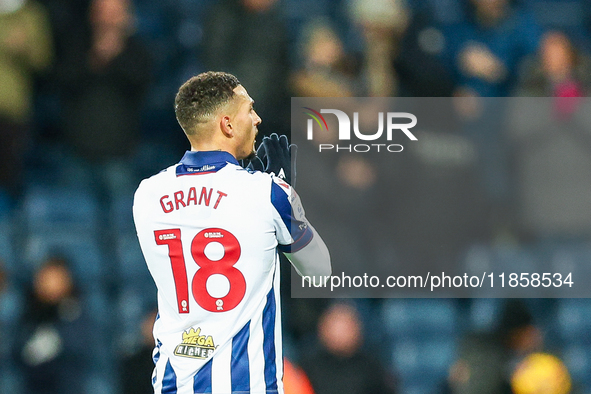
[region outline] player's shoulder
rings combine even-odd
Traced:
[[[237,177],[243,178],[246,182],[261,183],[266,183],[270,185],[272,181],[272,176],[269,174],[261,171],[257,171],[242,167],[238,165],[232,164],[228,164],[227,169],[233,170]]]
[[[149,190],[161,188],[163,182],[167,182],[167,179],[174,175],[178,163],[164,169],[159,172],[148,177],[143,179],[139,184],[136,190],[135,194],[137,195],[141,193]]]
[[[244,185],[251,191],[257,190],[266,198],[272,197],[275,195],[286,195],[289,199],[295,192],[291,186],[282,179],[272,174],[256,170],[257,171],[237,166],[235,168],[237,177],[244,181]]]

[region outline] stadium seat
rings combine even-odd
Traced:
[[[16,341],[17,334],[22,327],[20,325],[24,302],[24,296],[22,293],[22,288],[11,283],[0,293],[0,329],[2,333],[2,341],[0,344],[0,392],[12,392],[7,391],[3,388],[5,384],[11,384],[3,379],[14,366],[14,352],[19,345]]]
[[[9,221],[0,221],[0,261],[4,270],[5,268],[7,272],[12,272],[16,265],[16,255],[14,247],[13,238],[13,228]]]
[[[499,314],[501,313],[503,299],[497,298],[477,298],[472,300],[471,299],[468,315],[468,323],[469,327],[466,327],[471,331],[483,332],[486,331],[491,331],[495,328],[495,324],[497,323]]]
[[[129,286],[122,289],[116,302],[112,309],[117,313],[114,317],[118,324],[118,328],[114,339],[121,354],[133,352],[137,347],[141,345],[142,337],[140,329],[140,323],[146,314],[150,311],[155,308],[156,300],[156,288],[153,284],[151,287],[134,287]]]
[[[85,393],[100,394],[114,394],[113,378],[115,366],[114,363],[116,359],[118,350],[113,339],[113,334],[118,328],[113,315],[113,305],[109,298],[100,284],[95,284],[87,287],[82,295],[82,302],[89,318],[89,322],[92,326],[92,335],[86,339],[88,347],[87,359],[89,368],[88,373],[85,379]]]
[[[24,219],[29,232],[45,234],[60,231],[76,233],[96,234],[99,222],[99,210],[97,202],[94,197],[83,189],[78,190],[73,188],[31,186],[27,191],[24,199],[23,208]]]
[[[402,392],[414,392],[419,393],[436,392],[438,387],[446,378],[448,369],[455,359],[458,315],[455,301],[447,299],[390,299],[385,301],[382,312],[388,335],[388,341],[391,345],[391,362],[396,374],[401,378]]]
[[[397,337],[418,336],[422,337],[432,335],[438,336],[443,335],[454,335],[456,332],[456,308],[453,300],[447,299],[390,299],[385,301],[383,308],[383,317],[387,328],[390,334]]]
[[[563,358],[566,365],[569,369],[574,381],[578,382],[585,386],[589,393],[591,389],[591,376],[589,376],[589,370],[591,367],[591,339],[588,334],[591,330],[591,300],[587,299],[560,299],[558,304],[557,319],[556,317],[559,333],[564,344]]]
[[[94,372],[90,373],[85,383],[85,387],[84,394],[113,394],[117,392],[113,386],[113,375],[92,371]]]
[[[591,338],[588,334],[591,330],[591,301],[588,299],[561,299],[558,306],[558,315],[557,320],[560,331],[565,341],[572,343],[575,342],[591,346]]]
[[[115,273],[119,291],[114,307],[117,314],[116,318],[120,325],[120,329],[115,340],[129,349],[133,348],[141,338],[138,329],[138,323],[149,309],[156,305],[156,289],[143,257],[135,232],[126,232],[116,239],[117,269]]]
[[[133,283],[135,287],[139,284],[141,286],[153,283],[147,267],[135,232],[122,233],[117,239],[115,247],[118,267],[116,274],[118,279],[123,285]]]
[[[110,222],[114,227],[115,233],[128,232],[135,232],[132,209],[133,205],[133,195],[117,198],[110,204],[110,210],[109,214],[110,218]]]
[[[581,26],[584,24],[584,6],[582,2],[577,0],[528,0],[528,6],[532,11],[536,20],[544,27],[557,28],[567,28]]]

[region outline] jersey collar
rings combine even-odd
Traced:
[[[224,151],[186,151],[181,161],[177,167],[176,172],[177,176],[185,175],[202,174],[216,172],[227,165],[229,163],[240,165],[239,164],[235,157],[229,153]]]

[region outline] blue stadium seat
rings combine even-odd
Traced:
[[[471,300],[468,316],[469,331],[490,331],[494,329],[503,305],[503,299],[497,298],[478,298]]]
[[[447,299],[389,299],[384,302],[382,316],[389,336],[388,341],[391,345],[391,362],[396,374],[401,378],[402,391],[419,393],[436,392],[440,384],[445,380],[449,368],[455,359],[456,343],[458,332],[458,314],[455,301]]]
[[[138,3],[135,9],[135,16],[138,35],[146,37],[152,37],[162,35],[166,33],[164,19],[159,11],[157,6],[153,3],[145,0],[144,2]]]
[[[112,374],[101,373],[96,371],[94,371],[89,374],[85,383],[85,387],[84,394],[113,394],[117,392],[113,385],[114,385],[113,378]]]
[[[556,28],[568,28],[580,26],[584,25],[584,4],[579,0],[528,0],[527,5],[532,11],[535,18],[543,27]]]
[[[109,298],[100,284],[95,283],[86,288],[82,296],[83,307],[89,317],[89,322],[92,326],[92,334],[87,341],[88,348],[87,359],[89,367],[89,372],[85,379],[85,393],[100,394],[114,394],[113,380],[117,349],[113,340],[113,332],[118,329],[113,310],[113,306]]]
[[[14,206],[14,200],[8,196],[6,192],[0,188],[0,222],[4,221],[9,220],[13,212]]]
[[[99,222],[99,210],[97,202],[94,197],[83,189],[33,186],[27,190],[24,200],[23,207],[24,218],[29,232],[46,234],[51,232],[62,231],[90,234],[96,234]]]
[[[456,325],[457,313],[454,300],[446,299],[389,299],[384,302],[383,309],[383,316],[387,329],[391,335],[396,337],[417,336],[423,337],[433,335],[437,336],[444,335],[455,335],[456,331]]]
[[[310,15],[325,16],[329,14],[331,10],[330,0],[322,0],[318,1],[312,0],[286,0],[283,4],[285,14],[288,19],[310,19]]]
[[[10,273],[16,268],[17,262],[17,258],[14,246],[13,229],[12,224],[8,221],[0,221],[0,260],[3,269]]]
[[[128,196],[117,198],[110,204],[110,213],[109,211],[110,221],[114,227],[116,233],[127,232],[135,232],[133,217],[133,195],[128,195]]]
[[[24,384],[23,379],[18,370],[11,366],[7,369],[3,369],[0,375],[0,392],[5,393],[22,393]]]
[[[591,376],[588,374],[591,367],[591,338],[588,333],[591,332],[591,299],[561,299],[559,302],[556,320],[561,338],[565,344],[564,348],[563,357],[565,363],[569,369],[574,381],[579,382],[587,387],[587,392],[591,392]]]
[[[115,313],[112,317],[117,323],[118,327],[114,338],[120,353],[133,352],[142,343],[141,323],[147,313],[154,309],[156,304],[156,289],[154,284],[150,287],[140,288],[141,287],[132,288],[130,285],[122,290],[113,308]]]
[[[5,385],[16,384],[19,382],[10,379],[6,380],[11,371],[14,367],[14,353],[20,344],[16,343],[16,339],[19,332],[23,327],[20,325],[22,313],[24,309],[24,296],[20,287],[16,286],[11,283],[4,289],[0,295],[0,330],[2,334],[2,340],[0,343],[0,392],[14,392],[4,389]]]
[[[116,280],[119,284],[119,294],[113,307],[116,312],[115,318],[120,326],[115,340],[121,344],[121,348],[133,349],[141,339],[138,323],[149,310],[156,305],[156,289],[143,257],[135,232],[127,232],[118,237],[116,241],[117,271],[117,276]]]
[[[116,240],[115,250],[116,250],[118,269],[116,273],[118,279],[124,284],[145,285],[146,283],[151,284],[152,280],[146,264],[135,232],[122,233]]]
[[[591,330],[591,300],[587,299],[563,299],[559,301],[557,322],[562,336],[567,342],[574,343],[583,344],[591,346],[591,338],[588,334]]]

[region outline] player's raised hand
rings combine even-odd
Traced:
[[[264,137],[257,151],[257,155],[248,166],[249,169],[256,170],[260,170],[269,173],[271,173],[284,180],[291,185],[295,186],[295,163],[297,152],[297,146],[288,142],[287,136],[284,135],[278,136],[275,132],[268,137]]]

